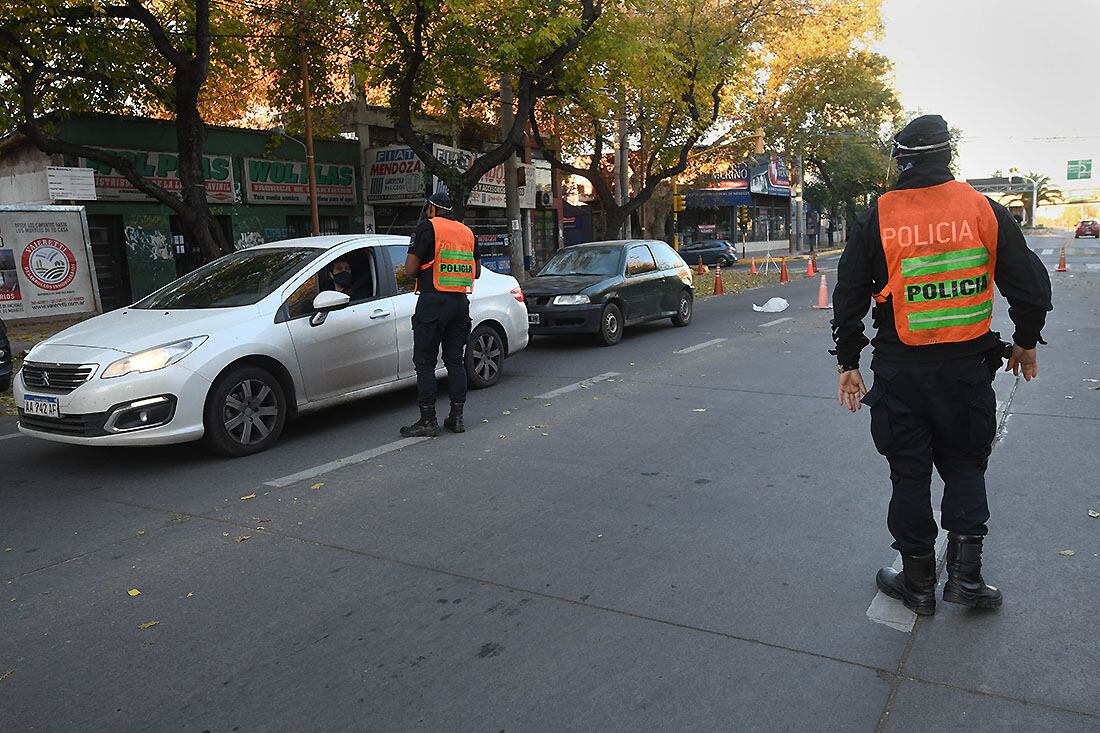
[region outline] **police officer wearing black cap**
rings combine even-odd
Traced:
[[[431,194],[427,202],[427,219],[418,224],[411,241],[405,265],[406,274],[417,279],[418,299],[413,319],[414,350],[413,359],[416,372],[420,420],[400,430],[404,437],[435,437],[441,432],[436,416],[437,381],[435,373],[440,347],[448,375],[450,413],[443,426],[455,433],[465,432],[463,413],[467,390],[467,377],[465,367],[465,350],[471,331],[468,294],[472,292],[474,280],[481,275],[480,254],[476,239],[468,227],[453,219],[451,198],[445,190]]]
[[[997,608],[1002,605],[1002,592],[984,582],[980,568],[988,517],[985,473],[996,429],[996,402],[991,380],[1007,355],[1007,370],[1029,381],[1037,374],[1036,347],[1051,304],[1051,284],[1045,268],[1028,246],[1014,218],[1004,207],[952,178],[950,130],[941,116],[927,114],[914,120],[895,136],[892,154],[900,174],[896,183],[854,226],[840,261],[834,295],[833,335],[838,363],[838,400],[852,412],[868,404],[874,445],[889,461],[892,490],[887,523],[903,562],[902,572],[883,567],[875,577],[879,589],[921,615],[935,612],[937,526],[932,514],[930,488],[933,465],[945,483],[940,523],[948,532],[946,601],[970,607]],[[1010,350],[991,329],[994,285],[1008,302],[1015,331]],[[868,344],[862,320],[874,300],[873,386],[867,391],[859,369],[860,351]]]

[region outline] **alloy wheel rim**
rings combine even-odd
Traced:
[[[617,334],[618,330],[618,320],[614,313],[608,312],[605,318],[605,329],[609,336],[613,336]]]
[[[680,309],[681,317],[686,318],[690,316],[691,307],[689,298],[685,295],[681,297]]]
[[[489,381],[500,369],[500,361],[503,354],[503,350],[496,336],[489,334],[481,334],[475,341],[473,348],[474,371],[482,380]]]
[[[244,379],[230,390],[226,398],[224,408],[224,427],[231,438],[241,445],[254,445],[264,440],[272,431],[278,419],[279,409],[274,391],[263,381],[255,379]]]

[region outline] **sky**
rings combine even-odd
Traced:
[[[952,127],[961,128],[959,163],[964,178],[986,177],[998,169],[1005,171],[1012,167],[1047,174],[1064,188],[1100,187],[1100,0],[884,0],[885,35],[876,48],[895,62],[896,85],[905,109],[942,115]],[[1066,181],[1067,160],[1094,159],[1093,181]]]

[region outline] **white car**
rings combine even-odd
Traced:
[[[188,274],[132,306],[92,318],[33,347],[14,383],[20,432],[39,439],[87,445],[149,445],[204,440],[211,449],[226,455],[245,455],[270,448],[291,416],[414,384],[412,319],[417,297],[403,271],[409,238],[396,236],[344,235],[304,238],[267,244],[231,253]],[[505,357],[524,349],[529,341],[524,296],[515,279],[483,269],[471,297],[472,333],[465,360],[471,387],[487,387],[499,381]],[[354,279],[344,293],[334,292],[329,267],[340,258],[350,263]]]

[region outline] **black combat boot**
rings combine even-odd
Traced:
[[[889,567],[880,569],[876,577],[876,584],[881,591],[892,598],[902,600],[905,606],[919,615],[929,616],[935,613],[936,559],[934,552],[924,555],[902,555],[903,569],[900,573]]]
[[[420,419],[411,425],[402,427],[400,431],[401,435],[405,437],[437,437],[440,433],[440,427],[436,418],[436,409],[434,404],[432,405],[420,405]]]
[[[948,538],[947,561],[948,579],[945,584],[943,594],[944,601],[971,607],[992,609],[999,608],[1003,602],[1002,593],[995,587],[985,584],[981,574],[981,561],[984,536],[949,533]]]
[[[465,431],[463,416],[464,405],[461,404],[451,403],[449,416],[445,419],[443,424],[445,428],[455,433],[464,433]]]

